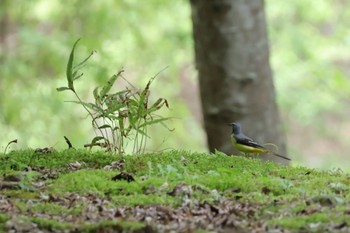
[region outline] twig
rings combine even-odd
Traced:
[[[19,142],[17,141],[19,140],[15,139],[11,141],[10,141],[5,148],[4,153],[5,154],[6,154],[7,148],[8,148],[10,144],[15,143]]]
[[[73,147],[69,139],[65,136],[64,137],[64,138],[66,142],[68,145],[68,149],[73,148]]]

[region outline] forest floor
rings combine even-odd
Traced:
[[[107,153],[72,149],[58,152],[49,149],[16,151],[0,155],[0,231],[11,232],[234,232],[350,232],[350,195],[349,191],[350,175],[338,170],[324,171],[299,167],[283,166],[270,162],[263,162],[256,159],[225,155],[220,153],[211,154],[176,151],[122,157]]]

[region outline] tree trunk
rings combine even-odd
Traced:
[[[191,4],[196,60],[196,66],[198,70],[204,122],[210,151],[217,149],[229,154],[238,153],[232,147],[230,140],[231,128],[226,124],[232,122],[240,122],[244,133],[261,144],[268,143],[276,144],[279,153],[285,154],[285,139],[280,126],[280,121],[275,99],[275,93],[269,61],[269,51],[263,0],[212,0],[208,1],[198,0],[190,0]],[[287,162],[269,155],[262,155],[262,158],[283,163]]]

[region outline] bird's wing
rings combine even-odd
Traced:
[[[235,138],[238,144],[242,144],[248,146],[256,148],[259,148],[267,150],[267,149],[250,138],[246,136],[241,134],[242,135],[236,135]]]
[[[274,152],[269,151],[269,150],[256,142],[250,138],[246,136],[243,134],[238,134],[240,135],[235,135],[235,139],[238,144],[240,144],[248,146],[255,148],[259,148],[265,150],[273,155],[287,160],[291,160],[291,159],[282,155],[278,154]]]

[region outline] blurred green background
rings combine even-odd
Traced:
[[[148,144],[148,151],[162,150],[171,148],[200,151],[207,151],[202,122],[196,73],[194,61],[190,5],[187,0],[168,1],[156,0],[141,1],[137,0],[75,0],[69,1],[49,0],[1,0],[0,13],[1,25],[7,28],[0,36],[0,147],[2,151],[11,139],[19,139],[18,145],[12,145],[11,149],[46,147],[53,146],[57,149],[67,148],[62,135],[67,135],[75,147],[81,147],[94,137],[90,121],[82,107],[63,101],[76,100],[70,92],[58,93],[55,88],[66,84],[65,68],[72,45],[78,38],[82,38],[77,49],[77,58],[84,58],[93,50],[97,51],[84,70],[85,76],[74,84],[83,99],[92,100],[92,90],[121,69],[125,69],[124,77],[141,89],[153,75],[168,66],[157,78],[152,85],[151,98],[165,97],[170,102],[170,110],[162,109],[162,115],[174,117],[167,125],[175,130],[171,132],[163,127],[154,127],[150,130],[152,138]],[[322,168],[341,168],[346,170],[350,163],[350,125],[348,104],[350,100],[350,2],[341,0],[306,1],[302,0],[287,1],[265,0],[271,52],[271,64],[273,69],[278,102],[288,142],[288,150],[293,159],[293,163]],[[126,87],[126,82],[118,82],[116,89]]]

